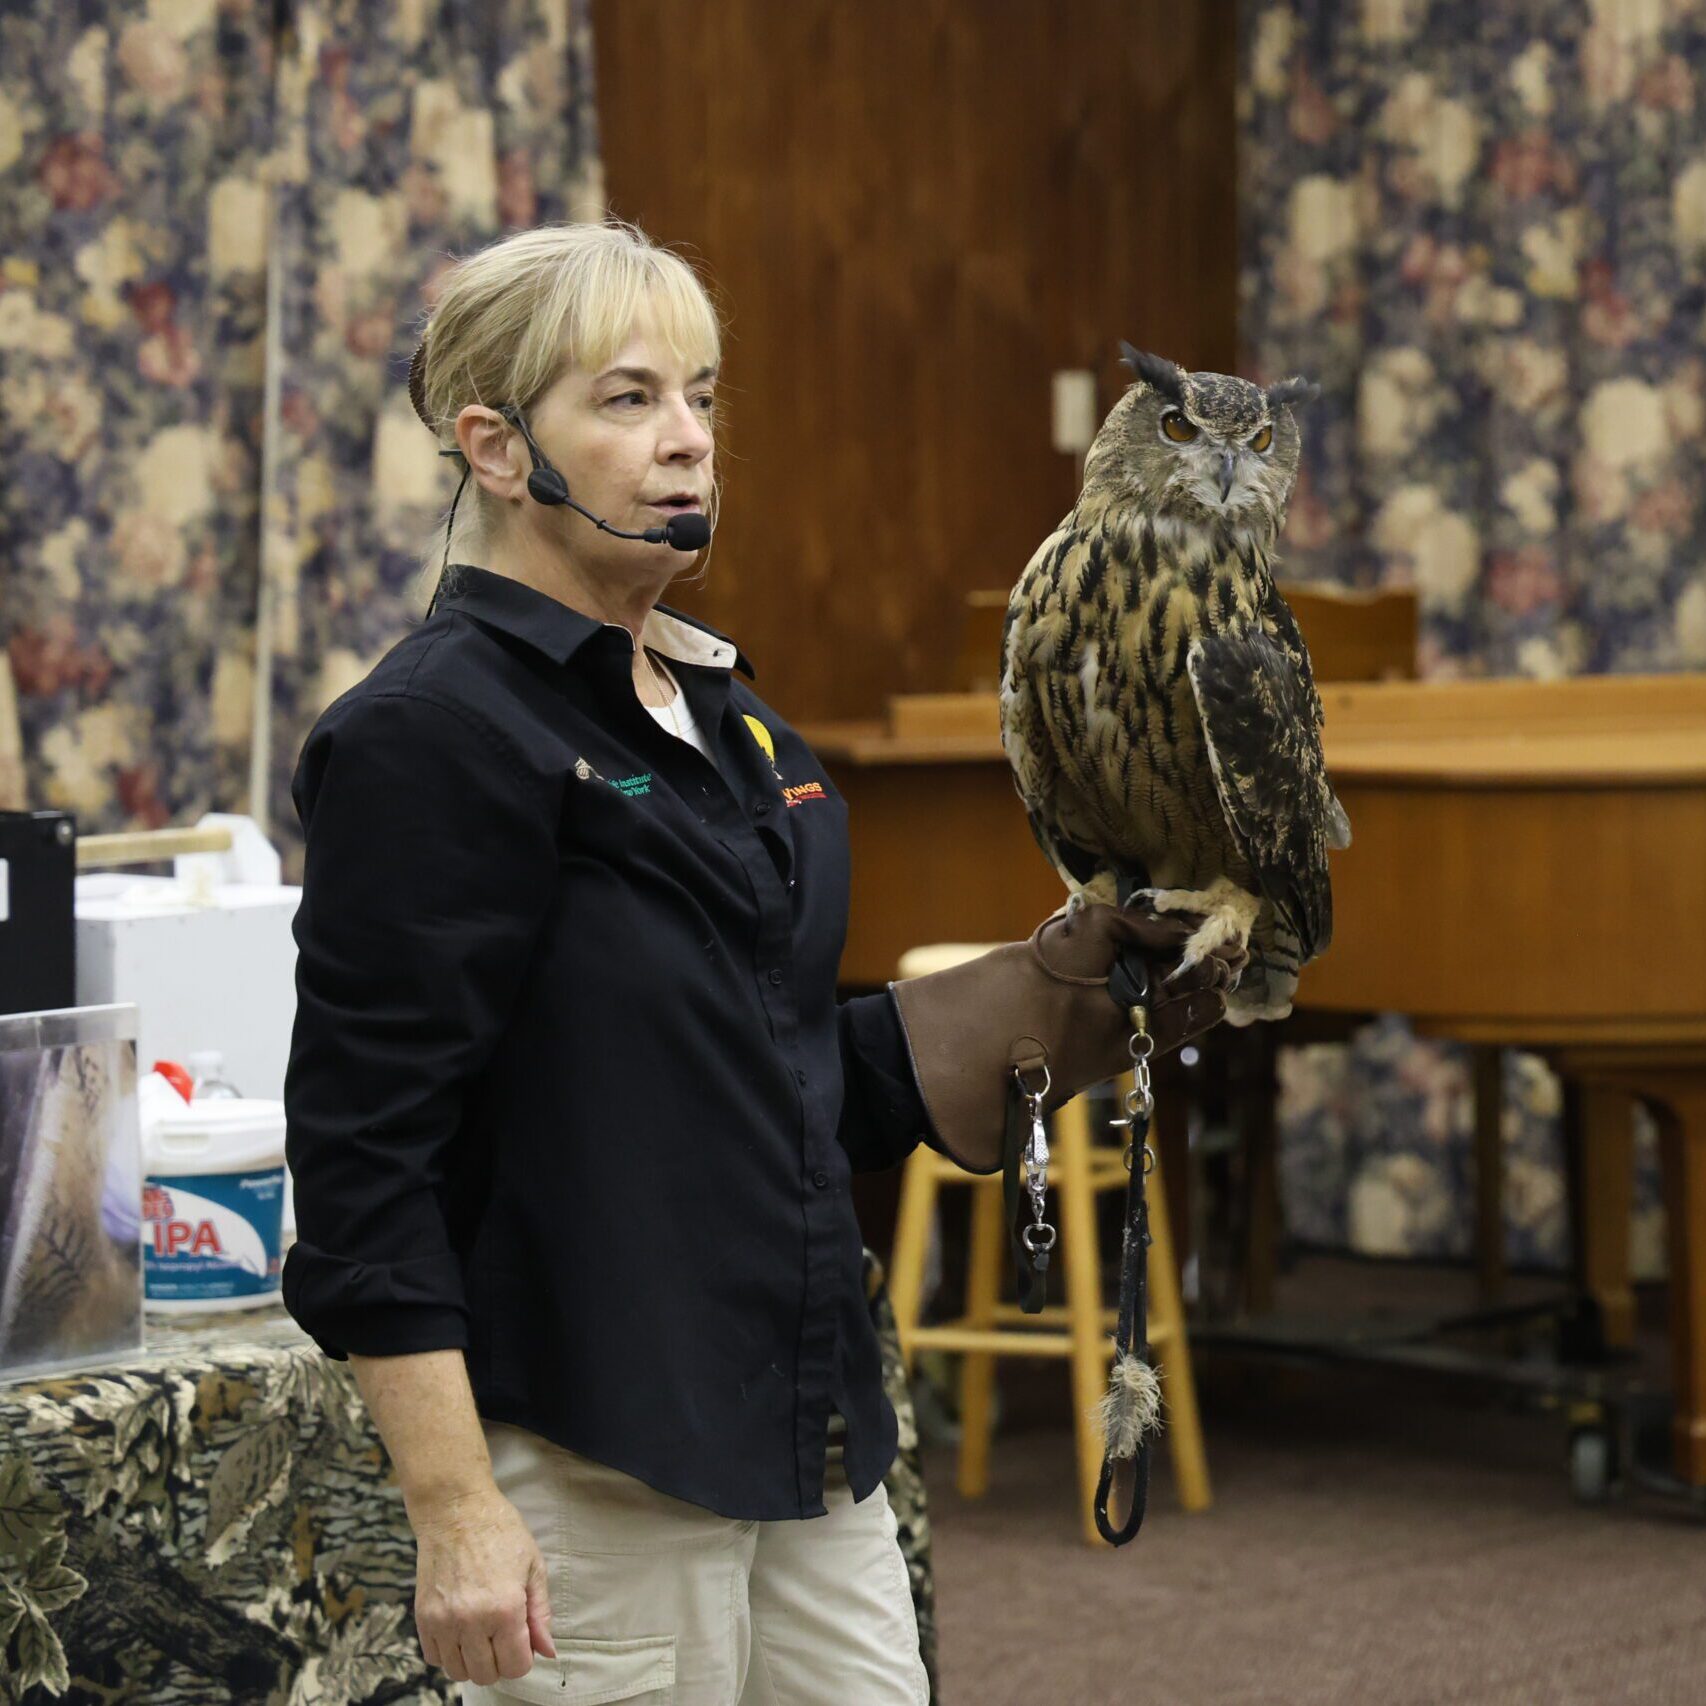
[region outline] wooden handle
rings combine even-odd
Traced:
[[[157,831],[138,831],[80,837],[76,846],[76,865],[78,870],[95,869],[158,861],[184,854],[227,851],[234,845],[231,830],[219,827],[204,829],[165,829]]]

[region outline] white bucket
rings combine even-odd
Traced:
[[[185,1103],[172,1092],[170,1107],[162,1097],[143,1113],[143,1238],[145,1310],[161,1313],[209,1312],[267,1305],[279,1300],[285,1127],[283,1103],[230,1097]]]

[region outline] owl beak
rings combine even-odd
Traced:
[[[1235,477],[1236,461],[1234,452],[1229,449],[1223,449],[1220,455],[1220,495],[1222,503],[1226,501]]]

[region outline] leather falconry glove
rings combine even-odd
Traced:
[[[1001,1171],[1007,1099],[1014,1064],[1030,1069],[1045,1057],[1050,1087],[1043,1107],[1053,1110],[1081,1091],[1130,1069],[1131,1022],[1108,988],[1110,974],[1121,955],[1136,955],[1147,973],[1147,1020],[1155,1054],[1168,1053],[1223,1019],[1226,995],[1249,956],[1242,949],[1209,955],[1172,983],[1167,981],[1199,919],[1182,913],[1163,916],[1091,902],[1070,919],[1063,911],[1043,920],[1029,940],[1002,946],[960,966],[890,984],[908,1043],[915,1076],[934,1131],[925,1140],[971,1173]]]

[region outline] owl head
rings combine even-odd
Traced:
[[[1292,409],[1320,394],[1318,386],[1294,377],[1263,388],[1239,377],[1209,372],[1187,372],[1165,358],[1139,351],[1122,341],[1122,358],[1136,379],[1106,418],[1085,461],[1086,480],[1117,488],[1122,499],[1142,504],[1151,514],[1167,513],[1184,523],[1221,523],[1279,531],[1296,476],[1301,441]]]

